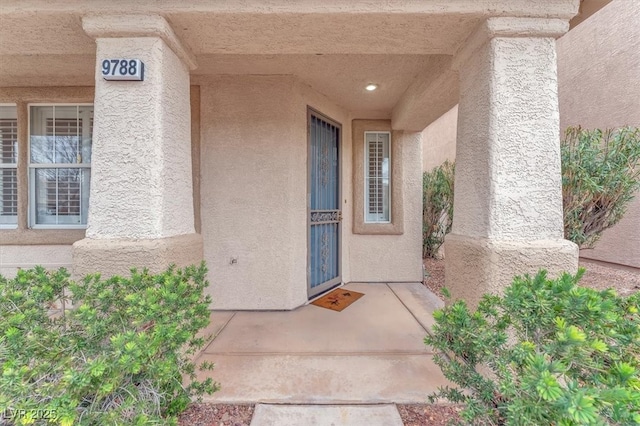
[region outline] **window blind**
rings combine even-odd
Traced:
[[[390,222],[390,132],[365,132],[365,142],[366,146],[365,153],[365,161],[366,165],[365,176],[365,222],[379,222],[386,223]]]
[[[17,223],[17,206],[18,202],[17,198],[17,125],[16,110],[15,106],[2,106],[0,113],[0,217],[0,225],[13,225]]]

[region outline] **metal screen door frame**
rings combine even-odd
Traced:
[[[310,299],[342,283],[341,270],[342,217],[341,200],[341,189],[342,175],[341,171],[342,139],[342,129],[341,124],[308,106],[307,111],[307,156],[308,160],[307,169],[307,251],[307,292]],[[335,185],[336,209],[326,209],[312,210],[312,192],[315,188],[312,176],[314,159],[312,135],[312,119],[318,120],[334,127],[337,132],[336,144],[337,152],[336,180]],[[336,240],[333,248],[334,252],[328,254],[335,255],[335,275],[324,281],[317,283],[317,276],[314,276],[314,260],[313,256],[318,253],[318,248],[314,248],[312,227],[335,224],[336,234]]]

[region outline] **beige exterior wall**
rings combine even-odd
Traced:
[[[236,77],[230,76],[209,80],[201,85],[201,216],[204,245],[204,258],[208,265],[214,307],[222,309],[275,309],[292,308],[306,301],[306,210],[305,199],[306,165],[306,133],[304,129],[305,118],[296,125],[294,82],[291,77]],[[231,258],[237,258],[237,263],[231,264]],[[300,283],[296,289],[294,282]]]
[[[76,243],[73,261],[76,272],[99,266],[111,272],[141,261],[162,265],[177,257],[183,262],[205,258],[209,265],[215,307],[225,309],[291,309],[307,301],[307,106],[315,109],[342,124],[342,182],[343,214],[341,258],[343,281],[421,281],[422,127],[453,106],[458,94],[451,58],[472,32],[489,17],[497,26],[486,28],[491,37],[527,34],[541,19],[547,23],[540,37],[554,36],[577,11],[578,0],[555,0],[543,3],[526,0],[403,1],[392,4],[385,0],[323,4],[285,0],[266,6],[257,0],[239,5],[189,0],[165,7],[152,0],[137,2],[130,15],[120,15],[121,7],[108,3],[79,5],[69,0],[43,10],[38,0],[24,2],[10,1],[0,17],[0,35],[3,40],[0,56],[11,59],[1,66],[0,84],[12,86],[62,84],[69,65],[122,55],[139,57],[149,64],[145,81],[131,85],[102,81],[98,65],[95,69],[97,132],[88,237]],[[391,119],[393,144],[400,148],[402,171],[392,171],[395,188],[401,188],[401,207],[403,227],[391,235],[354,234],[354,188],[352,183],[354,146],[351,127],[354,119]],[[512,194],[495,193],[500,208],[477,212],[484,204],[471,207],[492,225],[478,231],[470,221],[457,228],[473,236],[532,236],[533,230],[504,205]],[[517,53],[527,49],[542,57],[542,74],[556,71],[547,46],[540,50],[537,43],[501,41],[494,47],[508,65],[532,62]],[[200,85],[199,131],[189,117],[189,83]],[[506,127],[499,124],[489,132],[507,161],[511,160]],[[192,179],[190,158],[200,155],[200,205],[196,178]],[[530,215],[537,229],[556,218],[556,210],[545,217]],[[527,210],[534,199],[518,191],[518,205]],[[476,76],[494,79],[480,70],[471,70],[465,79],[473,83]],[[29,70],[50,63],[51,78]],[[509,176],[497,175],[495,181],[508,180],[513,164],[500,164]],[[527,106],[515,110],[515,123],[530,112]],[[376,94],[364,91],[365,83],[380,82]],[[504,68],[495,73],[497,88],[509,85],[500,80]],[[199,133],[199,147],[188,143],[192,132]],[[82,84],[92,84],[93,78],[85,68]],[[192,209],[200,209],[201,235],[195,233],[199,222]],[[508,86],[503,98],[520,98]],[[545,128],[536,143],[550,142]],[[481,251],[483,262],[496,250]],[[402,63],[415,63],[415,71],[405,69]],[[524,83],[538,78],[524,73]],[[545,104],[543,112],[556,113]],[[120,176],[110,169],[117,164]],[[315,57],[325,54],[326,62]]]
[[[585,128],[610,128],[630,125],[640,127],[640,1],[614,0],[560,39],[557,44],[558,53],[560,116],[562,130],[569,126],[580,125]],[[640,268],[640,194],[638,194],[619,223],[605,232],[594,248],[581,250],[580,256]]]
[[[76,268],[78,273],[92,272],[87,267],[110,269],[103,261],[124,263],[137,262],[158,269],[169,258],[181,264],[189,263],[178,254],[188,246],[204,244],[204,257],[210,269],[211,293],[217,308],[268,309],[291,309],[306,302],[307,234],[307,106],[342,124],[341,167],[343,220],[342,225],[342,281],[420,281],[422,277],[420,253],[421,134],[393,131],[393,143],[401,148],[402,175],[394,174],[394,185],[399,185],[404,196],[394,199],[404,223],[404,231],[396,235],[353,235],[353,164],[352,117],[350,113],[293,76],[228,76],[224,77],[195,77],[192,89],[192,142],[201,146],[194,146],[193,157],[202,159],[192,167],[202,172],[194,180],[194,206],[200,206],[195,213],[196,221],[201,215],[203,243],[192,239],[162,239],[135,243],[126,240],[111,242],[101,238],[81,241],[85,230],[29,230],[26,223],[19,230],[0,230],[0,273],[12,276],[19,267],[27,268],[39,264],[52,268],[63,266],[72,269],[71,244],[77,241],[77,256],[85,266]],[[5,90],[6,101],[78,101],[79,92],[85,102],[93,99],[93,88],[45,89],[16,89]],[[32,245],[39,241],[50,242],[54,246]],[[231,257],[238,257],[238,264],[230,264]]]
[[[56,269],[61,267],[65,267],[70,271],[72,267],[71,245],[0,245],[0,275],[7,277],[14,277],[18,269],[28,269],[38,265],[42,266],[48,269]]]
[[[28,130],[27,121],[29,104],[38,103],[67,103],[72,104],[93,102],[94,92],[93,87],[55,87],[17,88],[0,88],[0,103],[16,104],[18,113],[18,150],[19,154],[18,163],[18,223],[15,229],[0,229],[0,275],[13,277],[19,268],[24,269],[39,265],[52,269],[62,267],[71,268],[71,244],[85,237],[85,229],[30,229],[28,222],[28,157],[22,154],[28,152]]]
[[[341,187],[343,217],[341,255],[342,281],[420,281],[422,277],[420,253],[421,147],[419,134],[405,135],[398,131],[395,143],[402,144],[405,175],[400,181],[405,193],[404,210],[405,232],[401,235],[353,235],[353,210],[351,117],[348,112],[334,104],[327,98],[291,76],[227,76],[199,79],[201,98],[201,213],[204,256],[210,270],[210,291],[217,309],[291,309],[307,302],[307,106],[342,124]],[[231,258],[237,258],[237,263],[231,263]]]
[[[430,171],[447,160],[451,161],[455,160],[456,149],[458,107],[457,105],[444,114],[422,131],[423,143],[423,171]]]
[[[344,262],[350,264],[350,281],[369,282],[383,282],[394,281],[415,282],[422,281],[422,265],[421,252],[422,238],[421,234],[422,224],[422,179],[421,170],[422,148],[421,133],[394,131],[392,135],[392,144],[400,144],[402,148],[402,162],[403,166],[401,182],[393,181],[392,185],[401,183],[403,196],[403,208],[399,209],[403,215],[403,233],[398,235],[351,235]]]
[[[222,309],[292,309],[307,301],[307,105],[330,117],[342,125],[343,139],[342,166],[345,174],[345,152],[348,148],[344,136],[350,134],[348,114],[290,76],[230,76],[203,80],[201,87],[201,194],[201,213],[204,255],[210,270],[211,291],[215,306]],[[347,201],[351,191],[343,189],[342,194]],[[343,277],[348,275],[348,266],[343,266]],[[343,236],[350,225],[343,222]],[[237,263],[231,264],[231,258],[237,258]]]
[[[364,214],[364,212],[354,212],[356,191],[353,186],[354,144],[365,142],[360,138],[352,139],[352,118],[356,118],[336,106],[327,98],[303,84],[298,84],[302,96],[297,108],[297,114],[302,115],[307,105],[342,123],[342,207],[343,211],[342,234],[342,276],[344,282],[389,282],[393,281],[412,282],[422,281],[421,237],[422,221],[422,179],[421,175],[422,141],[420,133],[392,131],[392,144],[400,145],[402,169],[399,176],[392,169],[393,185],[401,185],[402,197],[392,202],[402,203],[402,206],[392,206],[392,211],[402,214],[403,230],[402,234],[376,235],[368,235],[354,234],[354,214]]]
[[[97,61],[95,113],[92,155],[92,180],[87,239],[154,239],[194,233],[190,133],[191,135],[189,69],[161,38],[148,36],[133,38],[97,38],[97,58],[133,57],[141,59],[145,64],[145,80],[128,85],[101,79],[101,61]],[[114,165],[119,171],[114,174]]]

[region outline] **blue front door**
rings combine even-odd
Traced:
[[[340,153],[341,130],[340,125],[314,111],[309,110],[308,118],[309,128],[309,203],[308,213],[309,233],[308,290],[309,299],[324,291],[341,283],[340,252],[340,224],[342,217],[340,207],[340,167],[339,163]]]

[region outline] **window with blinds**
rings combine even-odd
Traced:
[[[0,227],[13,227],[17,226],[17,207],[18,203],[17,196],[17,111],[15,105],[0,105]]]
[[[87,222],[89,195],[91,149],[93,120],[93,106],[88,105],[30,106],[30,218],[32,226],[43,226],[84,227]]]
[[[365,132],[365,223],[388,223],[392,220],[390,216],[391,196],[390,187],[391,183],[390,164],[391,141],[390,132]]]

